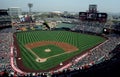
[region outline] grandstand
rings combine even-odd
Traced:
[[[8,14],[7,10],[5,9],[0,9],[0,28],[2,28],[9,27],[7,28],[11,27],[11,19],[9,15]]]
[[[120,57],[119,59],[120,53],[120,35],[114,31],[110,31],[107,35],[105,30],[103,29],[108,29],[110,28],[116,30],[116,26],[117,27],[117,31],[119,31],[119,22],[113,22],[113,24],[106,24],[107,22],[102,23],[100,22],[92,21],[94,22],[88,21],[81,21],[75,18],[76,19],[67,18],[67,19],[63,17],[62,20],[58,18],[55,22],[55,18],[46,18],[50,23],[54,21],[55,26],[53,29],[49,29],[49,24],[48,24],[44,22],[40,23],[43,25],[35,25],[35,22],[22,22],[13,24],[12,28],[0,28],[0,76],[3,77],[34,77],[92,77],[96,76],[96,77],[100,76],[102,77],[106,75],[108,76],[111,75],[115,75],[113,76],[119,75],[120,69]],[[62,21],[70,21],[70,23],[63,22]],[[58,23],[56,24],[57,20],[62,22]],[[47,27],[47,29],[42,29],[43,27]],[[110,71],[115,72],[115,74],[111,73],[112,72]]]

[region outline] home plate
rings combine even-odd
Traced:
[[[39,62],[45,62],[47,59],[46,58],[42,59],[41,58],[37,58],[36,61]]]

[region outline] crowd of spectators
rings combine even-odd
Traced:
[[[113,56],[108,54],[111,52],[119,43],[120,45],[120,36],[115,34],[112,34],[105,36],[109,39],[106,42],[99,46],[93,49],[88,52],[88,55],[76,63],[75,60],[76,62],[76,60],[79,56],[73,59],[72,64],[73,64],[72,66],[68,68],[63,70],[64,71],[57,71],[57,70],[52,73],[51,72],[47,73],[39,73],[37,74],[33,73],[29,73],[26,75],[24,76],[28,77],[26,76],[31,77],[29,76],[38,77],[36,76],[41,77],[60,77],[57,75],[62,74],[66,74],[66,72],[69,72],[74,73],[74,71],[86,68],[88,68],[94,65],[95,64],[100,64],[98,63],[102,62],[106,60],[108,60]],[[5,71],[7,71],[11,77],[12,75],[13,77],[13,71],[15,71],[11,68],[10,61],[10,47],[12,43],[12,30],[11,28],[7,28],[7,29],[0,30],[0,72]],[[72,29],[72,30],[76,30],[87,31],[98,33],[101,33],[102,29],[104,25],[103,23],[99,24],[101,23],[82,23],[78,25],[73,28]],[[19,74],[18,74],[18,76],[23,76]],[[60,76],[63,77],[65,76]]]
[[[7,28],[7,29],[0,30],[0,72],[7,70],[7,72],[9,72],[14,71],[11,69],[10,60],[10,48],[11,44],[12,32],[11,34],[12,29],[11,28]]]
[[[98,33],[102,33],[104,26],[105,28],[105,23],[93,22],[81,22],[79,23],[70,30],[77,31],[82,31],[85,32],[83,31],[89,32]]]

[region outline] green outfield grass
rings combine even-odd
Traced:
[[[90,35],[77,33],[73,32],[61,31],[33,31],[29,32],[21,32],[16,34],[18,43],[19,43],[20,50],[22,55],[21,57],[25,66],[30,69],[37,70],[47,70],[54,67],[62,62],[63,62],[72,57],[76,55],[81,53],[81,52],[98,44],[105,41],[105,39],[101,37],[97,36]],[[79,50],[69,53],[63,54],[59,56],[49,58],[47,61],[42,63],[36,62],[36,57],[26,49],[24,45],[30,43],[37,42],[40,41],[52,41],[63,42],[76,46]],[[37,54],[42,58],[44,58],[55,55],[60,54],[66,52],[63,49],[58,47],[54,45],[48,45],[44,46],[38,47],[32,49],[32,51],[33,51]],[[50,48],[52,52],[44,52],[44,48],[45,50],[46,48]]]

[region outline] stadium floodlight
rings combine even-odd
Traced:
[[[28,3],[29,11],[30,16],[31,14],[31,9],[33,6],[33,4],[32,3]]]

